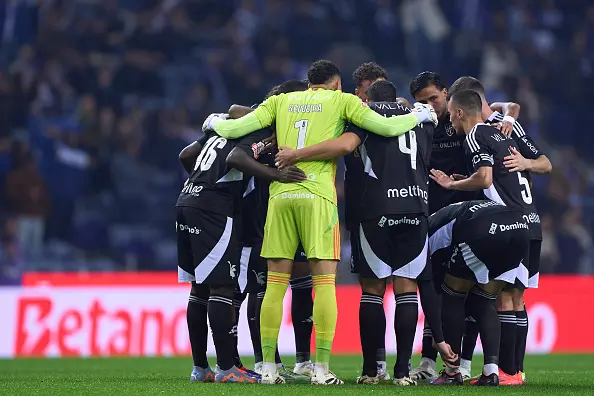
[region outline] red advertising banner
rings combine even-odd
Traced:
[[[152,356],[187,355],[190,351],[188,341],[185,314],[189,289],[188,284],[176,284],[176,273],[120,273],[83,275],[66,273],[26,274],[22,287],[0,287],[4,324],[0,329],[0,357],[47,356]],[[591,336],[594,326],[594,277],[550,277],[542,276],[540,289],[527,291],[526,296],[530,325],[527,349],[529,353],[571,352],[576,353],[594,353],[594,340]],[[334,353],[360,354],[358,319],[360,291],[356,285],[337,286],[339,310],[337,331],[333,349]],[[290,315],[290,293],[286,293],[284,317],[279,340],[280,353],[294,354],[294,341]],[[250,355],[252,351],[247,322],[241,322],[239,334],[240,353]],[[394,301],[391,294],[385,297],[385,307],[388,323],[393,323]],[[393,354],[396,348],[393,330],[389,325],[386,337],[386,348]],[[420,352],[423,316],[420,311],[415,342],[415,352]],[[208,351],[215,351],[210,343]]]

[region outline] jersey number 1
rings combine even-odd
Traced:
[[[298,135],[297,144],[296,148],[299,149],[304,147],[305,145],[306,136],[307,132],[308,120],[299,120],[294,124],[294,128],[299,129]]]
[[[398,137],[399,148],[402,153],[410,155],[411,168],[416,170],[417,154],[417,146],[416,135],[415,131],[412,130]],[[410,149],[407,145],[406,139],[406,135],[409,135],[410,139]]]

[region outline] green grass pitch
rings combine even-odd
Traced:
[[[332,360],[332,368],[339,377],[345,380],[346,384],[340,387],[313,387],[307,384],[274,386],[229,384],[190,384],[189,379],[192,364],[190,358],[126,358],[70,359],[34,359],[0,360],[0,396],[23,395],[42,395],[46,396],[61,395],[194,395],[214,396],[219,395],[246,396],[291,395],[308,396],[312,395],[343,396],[408,394],[413,395],[490,395],[495,394],[518,395],[594,395],[594,355],[549,355],[545,356],[528,356],[526,360],[528,383],[521,387],[475,388],[470,386],[458,387],[435,387],[424,385],[407,388],[390,385],[366,386],[354,385],[354,379],[359,373],[362,358],[358,356],[335,356]],[[480,371],[482,356],[474,360],[474,371]],[[391,357],[389,364],[393,364],[395,358]],[[417,364],[419,358],[415,357],[413,364]],[[293,364],[287,357],[286,363]]]

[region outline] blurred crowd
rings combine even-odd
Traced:
[[[544,235],[542,269],[544,273],[592,273],[592,230],[594,211],[591,153],[594,148],[594,134],[590,131],[594,86],[594,3],[588,0],[371,0],[143,0],[6,0],[0,4],[0,186],[1,239],[0,244],[0,278],[11,279],[24,270],[143,270],[175,268],[176,250],[172,209],[185,176],[176,158],[180,149],[200,136],[201,121],[212,111],[224,111],[232,102],[249,105],[261,101],[270,87],[289,78],[303,78],[311,60],[328,57],[342,68],[344,90],[355,89],[349,75],[360,63],[373,59],[386,68],[403,96],[408,96],[408,81],[420,71],[435,70],[451,82],[460,75],[476,75],[485,83],[490,101],[512,100],[521,104],[522,125],[544,148],[555,166],[552,176],[535,178],[533,189],[540,212]]]

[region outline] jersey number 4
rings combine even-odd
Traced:
[[[410,155],[411,168],[415,170],[417,169],[416,164],[417,166],[417,144],[416,135],[415,131],[412,130],[398,137],[399,148],[402,153]],[[406,137],[408,135],[410,139],[410,148],[407,146]]]
[[[299,120],[294,124],[294,128],[298,129],[299,130],[298,135],[297,144],[296,148],[299,149],[304,147],[306,138],[308,124],[308,120]]]
[[[208,171],[211,167],[217,156],[216,148],[220,149],[224,147],[228,140],[222,137],[214,136],[209,138],[197,158],[195,165],[194,170],[200,169],[202,171]]]

